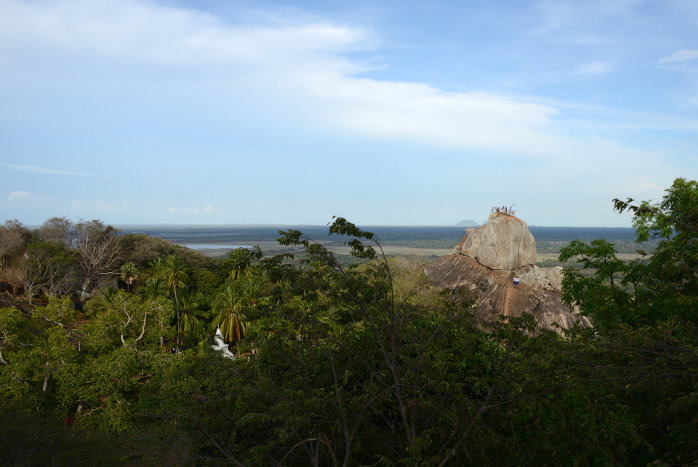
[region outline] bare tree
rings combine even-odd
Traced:
[[[30,297],[40,288],[49,297],[71,293],[76,289],[79,281],[77,260],[62,246],[55,243],[47,243],[36,240],[31,242],[24,256],[22,263],[25,280],[25,289]]]
[[[18,259],[21,255],[30,235],[29,231],[17,220],[9,220],[0,226],[0,271],[7,265],[15,259]]]
[[[86,282],[83,288],[85,292],[89,292],[101,279],[119,273],[120,249],[117,235],[118,231],[98,220],[82,221],[75,226],[76,236],[73,242],[73,247],[78,256],[78,260],[86,276]]]
[[[51,243],[60,243],[67,247],[71,247],[72,240],[73,222],[64,217],[53,217],[44,222],[37,232],[39,236],[43,241]]]
[[[23,269],[21,265],[4,267],[0,272],[0,282],[5,284],[12,288],[12,292],[15,296],[18,292],[18,290],[23,288],[25,279]]]
[[[22,262],[22,269],[24,281],[24,291],[31,305],[33,298],[41,288],[42,281],[44,281],[43,272],[40,266],[40,261],[36,258],[26,255]]]

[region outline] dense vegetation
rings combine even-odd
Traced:
[[[0,227],[0,264],[6,304],[0,314],[0,464],[121,464],[352,465],[689,464],[698,462],[698,360],[696,318],[698,287],[698,184],[678,178],[659,204],[615,200],[615,209],[632,212],[639,240],[657,237],[655,254],[629,263],[618,260],[612,243],[574,241],[561,253],[561,260],[576,259],[586,271],[569,267],[565,273],[565,296],[594,319],[595,329],[535,333],[531,316],[485,325],[474,320],[466,293],[433,291],[415,265],[385,258],[375,236],[338,217],[328,229],[348,242],[356,262],[344,265],[330,251],[294,230],[281,231],[280,243],[298,252],[266,257],[258,249],[233,250],[224,261],[216,261],[150,236],[120,234],[97,220],[73,225],[63,218],[51,219],[33,233],[15,221]],[[210,348],[218,327],[235,359],[228,359]]]

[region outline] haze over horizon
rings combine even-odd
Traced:
[[[76,220],[98,218],[113,225],[325,225],[337,214],[359,225],[453,225],[466,218],[483,223],[493,206],[516,204],[517,216],[533,226],[630,227],[630,216],[612,212],[612,197],[658,201],[676,177],[698,177],[698,3],[685,0],[487,2],[341,1],[103,0],[0,0],[0,221],[14,218],[32,226],[56,215]]]

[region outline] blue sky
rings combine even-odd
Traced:
[[[451,225],[465,218],[483,222],[492,206],[516,203],[517,214],[531,225],[628,226],[630,218],[611,212],[612,197],[659,200],[675,177],[698,177],[698,3],[692,0],[538,1],[275,1],[0,0],[0,219],[17,219],[32,226],[56,215],[76,220],[97,218],[115,224],[325,224],[336,214],[363,225]]]

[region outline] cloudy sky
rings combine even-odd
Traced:
[[[698,3],[692,0],[537,1],[355,0],[289,1],[81,0],[49,1],[0,0],[0,220],[16,218],[31,226],[53,216],[101,220],[116,224],[325,224],[336,214],[363,225],[451,225],[465,218],[483,222],[492,206],[516,203],[519,216],[532,225],[629,226],[629,218],[611,212],[612,197],[658,200],[676,177],[698,178]]]

